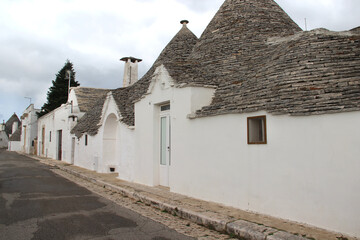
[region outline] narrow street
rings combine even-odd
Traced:
[[[49,166],[44,165],[30,158],[18,154],[0,150],[0,240],[12,240],[49,239],[53,240],[68,239],[144,239],[154,240],[181,239],[192,239],[126,208],[120,206],[54,173]]]

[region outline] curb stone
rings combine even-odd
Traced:
[[[36,157],[32,157],[46,164],[57,168],[62,171],[66,172],[70,174],[103,187],[107,189],[118,193],[122,195],[144,203],[145,205],[153,207],[162,211],[164,211],[195,223],[220,232],[226,233],[243,240],[310,240],[307,238],[296,235],[269,227],[254,223],[242,220],[229,220],[229,221],[213,218],[200,213],[166,203],[141,194],[141,191],[134,191],[102,181],[92,177],[87,176],[76,171],[66,168],[66,166],[61,166],[43,161],[42,159]]]

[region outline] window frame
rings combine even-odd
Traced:
[[[267,126],[266,115],[261,115],[259,116],[248,117],[247,120],[247,141],[248,145],[262,145],[267,144]],[[256,119],[262,119],[264,123],[263,130],[263,137],[264,141],[260,141],[254,142],[255,141],[250,141],[250,121]]]

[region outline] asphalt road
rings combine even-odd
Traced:
[[[72,239],[97,239],[101,240],[120,239],[130,240],[135,239],[157,240],[178,239],[192,239],[138,214],[128,209],[119,206],[79,186],[72,182],[57,175],[51,171],[49,166],[44,165],[30,158],[14,153],[0,150],[0,240],[23,240],[38,239],[49,240]]]

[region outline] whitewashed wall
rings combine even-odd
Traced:
[[[102,116],[98,133],[94,136],[88,135],[88,146],[85,146],[85,134],[77,141],[75,157],[75,165],[102,173],[110,173],[110,167],[115,168],[115,172],[119,174],[118,178],[129,181],[133,181],[133,177],[134,171],[133,167],[134,151],[134,132],[132,128],[120,122],[121,115],[115,102],[112,95],[108,94],[107,98],[104,104]],[[105,132],[105,126],[110,118],[116,118],[113,122],[117,126],[110,126],[115,136],[114,147],[109,140]],[[107,157],[110,155],[112,156],[111,158]]]
[[[0,140],[1,138],[0,143],[0,148],[6,148],[8,146],[9,140],[8,142],[8,137],[5,131],[0,131]]]
[[[77,105],[73,104],[73,108],[71,106],[70,101],[77,103],[76,97],[73,88],[70,93],[70,97],[68,103],[62,105],[56,109],[38,119],[38,155],[54,159],[58,159],[58,131],[62,129],[62,160],[68,163],[72,163],[71,156],[71,142],[73,137],[70,133],[71,129],[76,123],[77,119],[69,118],[69,116],[79,116],[81,114]],[[45,127],[45,135],[44,150],[44,154],[42,154],[42,128]],[[71,114],[71,108],[74,111]],[[51,133],[51,142],[50,139],[50,131]]]
[[[211,101],[212,90],[199,88],[175,88],[165,68],[160,68],[149,90],[149,94],[135,104],[135,182],[155,186],[159,184],[159,104],[169,101],[171,105],[171,144],[170,191],[179,193],[201,199],[220,203],[242,209],[291,220],[360,237],[360,156],[360,139],[359,112],[320,115],[316,116],[293,117],[285,115],[276,116],[263,112],[244,114],[233,114],[194,119],[190,120],[187,116]],[[267,115],[267,145],[247,145],[247,117]]]
[[[100,160],[101,149],[102,143],[98,139],[98,135],[94,136],[92,136],[88,135],[88,144],[86,147],[85,142],[85,135],[83,135],[80,139],[76,138],[75,151],[75,158],[74,165],[91,170],[96,171],[97,171],[99,162]]]
[[[21,146],[20,141],[9,141],[8,144],[8,151],[14,151],[18,152],[21,151]]]
[[[21,140],[21,144],[20,142],[21,147],[21,151],[28,154],[33,154],[34,152],[34,147],[32,144],[34,140],[37,136],[38,128],[37,120],[38,118],[36,114],[39,110],[34,108],[34,104],[31,104],[23,113],[22,125]]]
[[[149,88],[148,93],[143,99],[135,104],[135,140],[134,181],[143,184],[153,186],[159,185],[159,143],[160,135],[159,137],[160,113],[160,105],[164,103],[170,103],[171,107],[170,113],[171,115],[171,123],[172,129],[176,129],[177,121],[182,118],[186,118],[188,114],[194,113],[194,111],[202,106],[210,104],[214,92],[214,88],[184,87],[175,87],[174,83],[165,68],[161,66],[156,71],[155,75]],[[178,131],[182,135],[186,135],[191,134],[186,127]],[[171,166],[170,169],[170,187],[172,187],[172,172],[178,171]]]
[[[262,112],[248,114],[226,115],[190,120],[183,118],[177,120],[178,124],[174,125],[172,139],[172,159],[171,190],[180,193],[202,199],[221,203],[243,209],[310,224],[315,226],[356,236],[360,236],[360,166],[360,125],[354,124],[360,120],[360,112],[301,117],[275,116]],[[267,115],[267,127],[268,145],[247,145],[247,116]],[[187,129],[185,135],[183,129]]]

